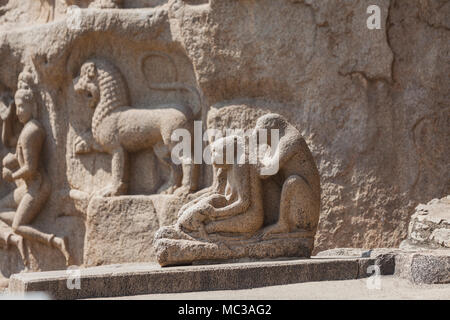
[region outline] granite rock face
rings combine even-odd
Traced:
[[[11,99],[20,88],[19,75],[28,67],[32,75],[26,82],[39,111],[33,117],[46,132],[39,158],[49,180],[51,192],[29,224],[48,236],[47,244],[25,240],[24,255],[28,257],[29,270],[46,270],[64,268],[67,262],[62,249],[66,242],[72,263],[85,264],[85,249],[95,247],[91,236],[96,222],[108,222],[108,208],[98,216],[87,214],[91,199],[107,195],[113,224],[125,228],[129,234],[145,225],[150,229],[148,236],[162,226],[173,223],[186,195],[210,185],[213,179],[212,166],[184,167],[182,180],[179,167],[164,165],[169,146],[163,139],[147,144],[147,148],[132,148],[128,133],[150,131],[163,115],[127,118],[126,125],[115,131],[98,127],[118,101],[126,109],[162,109],[169,104],[176,107],[180,127],[195,120],[204,120],[203,129],[226,123],[240,127],[253,128],[257,119],[268,112],[282,115],[301,133],[311,151],[321,177],[321,211],[315,241],[315,252],[338,247],[396,247],[407,237],[410,218],[418,204],[450,194],[450,152],[449,63],[450,35],[449,28],[450,2],[443,0],[375,0],[381,11],[381,30],[368,30],[366,23],[369,0],[329,1],[166,0],[78,1],[52,1],[10,0],[0,2],[0,85],[2,129],[7,127],[0,148],[1,158],[16,151],[15,143],[22,129],[20,121],[11,116]],[[148,204],[148,220],[119,215],[115,196],[144,196],[174,192],[179,187],[180,202],[142,200]],[[24,269],[19,238],[11,240],[8,222],[5,234],[8,250],[0,250],[0,271],[6,277]],[[277,217],[269,207],[279,208],[280,195],[274,192],[264,197],[265,221],[276,222]],[[0,197],[4,198],[17,188],[14,183],[3,179],[0,183]],[[447,233],[438,230],[433,238],[446,240]],[[230,108],[234,110],[230,120],[220,117]],[[166,224],[154,217],[169,212]],[[268,190],[278,189],[272,182],[265,182]],[[71,4],[77,4],[81,9],[66,11]],[[112,148],[105,136],[117,139]],[[115,72],[105,73],[104,63]],[[101,62],[91,68],[91,58]],[[139,247],[140,238],[129,242]],[[103,261],[113,263],[112,254]],[[122,242],[117,234],[113,243]],[[102,225],[100,234],[109,228]],[[147,242],[141,249],[150,250]]]
[[[415,247],[430,248],[450,248],[450,196],[440,199],[434,199],[426,204],[421,204],[416,207],[416,211],[411,218],[411,220],[408,231],[408,238],[401,243],[401,248]]]
[[[433,250],[431,251],[424,251],[412,253],[406,252],[397,255],[395,259],[395,275],[399,277],[407,279],[413,283],[418,284],[446,284],[450,283],[450,250]]]

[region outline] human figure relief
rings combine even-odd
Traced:
[[[268,171],[275,167],[279,168],[279,172],[274,172],[282,182],[282,188],[278,223],[268,227],[263,231],[264,237],[275,234],[286,233],[294,231],[315,231],[318,223],[320,210],[320,176],[311,153],[305,141],[298,130],[290,124],[281,116],[277,114],[268,114],[258,118],[254,133],[257,134],[259,130],[263,129],[267,130],[267,144],[275,149],[271,156],[262,157],[260,160],[260,175],[261,179],[265,179],[275,176],[273,175],[264,174],[264,168]],[[279,130],[280,139],[277,145],[271,141],[271,129]]]
[[[58,249],[64,256],[68,265],[70,257],[67,247],[66,239],[57,237],[53,234],[48,234],[40,231],[31,225],[33,221],[43,208],[50,194],[51,188],[50,182],[41,163],[41,153],[46,134],[45,130],[37,119],[37,103],[28,81],[30,76],[26,70],[19,77],[18,90],[15,95],[15,99],[17,118],[24,126],[18,138],[15,154],[10,153],[3,158],[3,166],[2,175],[5,180],[16,184],[15,190],[0,200],[0,220],[10,226],[13,234],[8,234],[5,238],[9,241],[16,242],[19,246],[23,246],[16,236],[20,236],[31,241],[36,241]],[[28,261],[22,253],[25,265]]]

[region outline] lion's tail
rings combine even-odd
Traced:
[[[155,51],[150,51],[145,54],[142,58],[140,64],[142,72],[146,81],[148,87],[153,90],[170,91],[186,91],[195,98],[195,102],[191,108],[194,118],[203,110],[204,99],[199,89],[195,87],[179,82],[178,81],[178,74],[175,62],[172,57],[163,52]],[[167,83],[154,83],[150,82],[145,71],[145,64],[148,59],[155,56],[160,57],[167,59],[169,63],[173,65],[175,72],[175,81]]]

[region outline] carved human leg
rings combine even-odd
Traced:
[[[29,262],[27,257],[26,256],[25,251],[25,247],[23,239],[23,237],[14,233],[11,227],[5,223],[1,222],[0,223],[0,243],[3,243],[5,249],[8,249],[10,245],[12,245],[16,246],[18,250],[26,269],[28,269],[29,265]]]
[[[0,220],[11,226],[13,222],[17,205],[15,197],[16,192],[11,192],[1,199],[0,200]]]
[[[49,234],[38,230],[34,227],[31,224],[35,217],[40,211],[48,196],[45,186],[39,194],[35,195],[28,193],[24,195],[22,199],[21,199],[13,220],[12,227],[13,231],[18,234],[29,240],[39,242],[57,249],[63,254],[66,260],[66,264],[70,264],[70,255],[67,248],[67,243],[66,239],[57,237],[53,234]]]
[[[252,228],[251,225],[254,224],[261,224],[252,217],[254,216],[241,214],[236,216],[217,221],[213,221],[206,225],[205,229],[208,234],[215,233],[219,233],[221,232],[226,233],[230,233],[243,234],[247,233],[252,229],[258,229],[258,227]]]

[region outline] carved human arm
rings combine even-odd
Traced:
[[[2,141],[5,146],[14,146],[17,141],[16,140],[14,136],[13,131],[11,117],[9,117],[3,121],[2,131],[2,135],[1,137]]]
[[[18,167],[19,166],[16,155],[12,153],[8,153],[3,159],[3,166],[6,168],[10,169],[14,169]]]
[[[9,169],[5,167],[4,167],[2,171],[2,178],[5,180],[9,182],[14,182],[14,179],[12,177],[12,171]]]
[[[23,139],[22,146],[23,160],[24,162],[19,169],[12,174],[12,177],[14,180],[19,179],[23,179],[27,180],[34,177],[38,170],[41,150],[44,142],[45,134],[40,127],[33,127],[24,128],[25,139]]]

